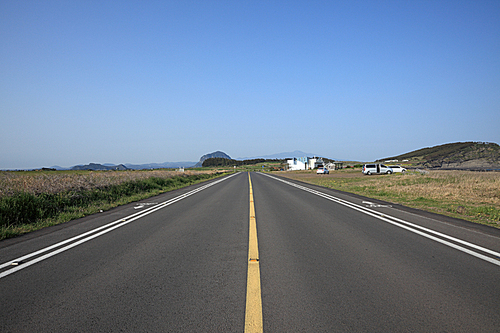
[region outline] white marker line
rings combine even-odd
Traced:
[[[378,212],[356,204],[310,188],[287,181],[265,174],[264,175],[287,184],[338,203],[350,208],[371,216],[410,231],[443,244],[494,264],[500,267],[500,260],[495,259],[473,251],[455,244],[433,236],[428,234],[430,233],[438,236],[483,252],[494,256],[500,259],[500,253],[491,250],[447,235],[412,223],[389,215]],[[414,229],[420,229],[421,231]]]
[[[377,204],[365,201],[364,201],[361,203],[369,205],[366,207],[377,208],[390,208],[393,206],[389,205],[385,205]]]
[[[19,263],[15,267],[0,273],[0,279],[17,271],[25,268],[83,243],[100,236],[111,231],[136,220],[188,197],[205,189],[237,175],[234,174],[215,181],[174,198],[168,200],[156,206],[151,207],[143,211],[133,214],[92,230],[40,250],[12,260],[0,265],[0,269],[8,266],[12,266],[13,263]],[[32,260],[24,263],[25,260],[51,250],[60,247],[70,242],[71,244]],[[71,242],[79,239],[84,238],[79,241],[72,243]]]

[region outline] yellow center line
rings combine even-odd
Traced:
[[[258,247],[255,211],[253,196],[253,192],[250,173],[248,173],[250,192],[250,212],[249,235],[248,267],[247,280],[246,312],[245,315],[245,333],[263,332],[262,304],[261,295],[260,272]]]

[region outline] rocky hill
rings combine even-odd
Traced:
[[[215,152],[203,155],[200,159],[200,160],[195,166],[194,164],[195,169],[197,167],[202,167],[205,160],[211,158],[216,158],[231,159],[231,157],[223,152],[219,151],[217,151]]]
[[[396,160],[400,161],[407,160],[417,167],[434,168],[459,169],[500,169],[500,147],[497,143],[477,142],[458,142],[420,149],[415,151],[392,157],[381,159],[378,161]]]

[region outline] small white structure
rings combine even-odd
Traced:
[[[343,162],[331,162],[325,165],[325,167],[329,170],[339,170],[343,168]]]
[[[306,170],[308,165],[308,159],[307,157],[295,158],[294,156],[294,158],[287,160],[288,166],[288,170],[294,171],[295,170]]]
[[[306,170],[315,169],[319,167],[322,167],[324,164],[323,160],[320,158],[315,157],[311,158],[307,157],[294,157],[294,158],[287,160],[288,166],[288,170]]]
[[[321,157],[317,158],[318,157],[312,157],[314,158],[309,158],[309,169],[316,169],[324,166],[324,162]]]
[[[309,170],[316,169],[322,167],[326,168],[329,170],[338,170],[343,168],[343,162],[331,162],[327,163],[320,157],[315,157],[311,158],[307,157],[296,157],[287,160],[288,165],[287,166],[287,170],[293,171],[296,170]]]

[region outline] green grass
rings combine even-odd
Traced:
[[[61,223],[88,215],[107,210],[117,206],[140,200],[166,192],[223,175],[219,174],[208,174],[184,175],[168,178],[152,177],[147,179],[128,181],[120,184],[80,191],[68,191],[60,193],[42,193],[37,195],[32,193],[20,192],[0,198],[0,240]]]

